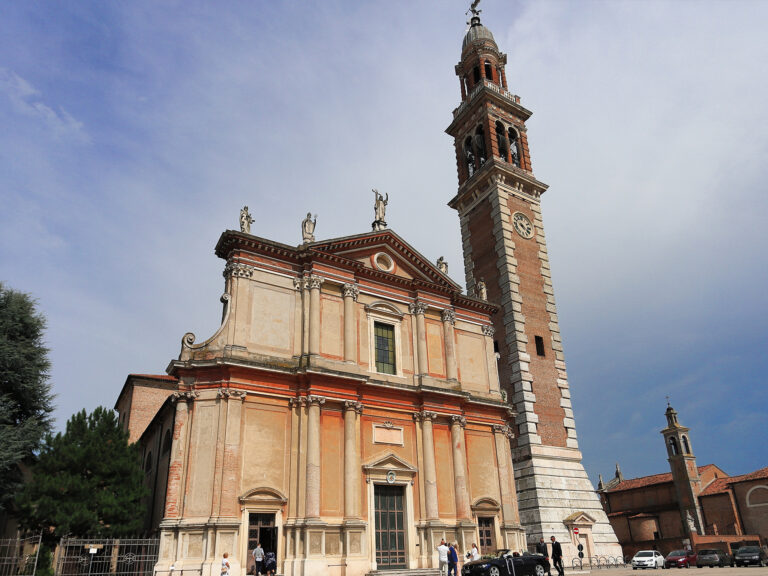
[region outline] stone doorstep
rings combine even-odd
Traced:
[[[372,571],[367,573],[366,576],[440,576],[440,572],[438,568],[423,568],[421,569],[410,569],[394,570]]]

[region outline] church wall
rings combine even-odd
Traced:
[[[344,475],[343,454],[343,432],[344,426],[342,412],[333,408],[324,408],[321,413],[321,516],[338,518],[344,515],[344,502],[343,498],[344,485],[343,481]]]
[[[218,433],[218,407],[215,401],[201,401],[195,403],[192,419],[192,440],[189,447],[189,461],[188,468],[196,472],[187,476],[188,481],[184,506],[184,517],[202,517],[211,515],[211,504],[213,497],[213,482],[215,467],[215,455]]]
[[[729,492],[725,492],[702,497],[699,499],[703,516],[703,520],[705,525],[705,532],[708,534],[714,533],[715,525],[719,534],[735,534],[736,514]]]
[[[323,293],[321,300],[321,346],[320,351],[323,356],[338,360],[343,360],[343,303],[340,296]]]
[[[438,504],[441,518],[451,519],[456,518],[456,505],[453,478],[453,463],[451,434],[450,429],[447,425],[435,423],[433,429],[434,444],[437,479]]]
[[[661,533],[664,538],[681,538],[686,536],[685,532],[683,528],[682,521],[679,510],[677,508],[673,510],[663,511],[659,513],[659,525],[661,529]]]
[[[631,511],[640,512],[659,506],[667,506],[674,507],[677,511],[677,500],[673,485],[670,481],[669,483],[654,485],[643,488],[609,493],[607,495],[610,500],[610,509],[613,513],[627,510]]]
[[[445,355],[444,353],[445,347],[442,322],[434,320],[427,320],[426,322],[429,375],[438,378],[446,378],[445,367]]]
[[[615,534],[621,543],[628,543],[632,541],[632,538],[629,529],[629,521],[627,517],[623,516],[613,516],[609,518]]]
[[[463,389],[468,391],[485,393],[489,393],[489,380],[488,367],[486,359],[485,339],[483,335],[457,329],[456,336],[458,355],[458,376]]]
[[[470,495],[470,501],[475,502],[482,498],[491,498],[500,504],[501,498],[499,483],[498,463],[492,435],[483,431],[473,431],[468,427],[465,432],[465,437]]]
[[[658,520],[654,517],[642,517],[640,518],[630,518],[629,520],[631,532],[634,540],[637,541],[643,541],[654,540],[654,533],[659,531],[659,527]]]
[[[275,405],[268,403],[248,400],[243,407],[243,432],[241,456],[242,464],[240,494],[262,487],[273,488],[284,494],[290,493],[288,485],[291,449],[291,413],[285,405]]]
[[[249,288],[246,292],[245,296],[249,305],[242,308],[251,308],[249,313],[237,313],[234,343],[247,346],[249,352],[285,357],[289,357],[295,354],[295,343],[294,332],[295,328],[294,315],[301,310],[296,309],[295,291],[292,286],[275,286],[277,276],[271,275],[270,283],[248,282]]]
[[[764,540],[768,542],[768,477],[755,480],[735,483],[731,485],[738,507],[741,512],[742,521],[744,532],[748,534],[759,534]]]

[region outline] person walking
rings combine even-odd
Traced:
[[[448,561],[448,576],[458,576],[457,565],[458,567],[458,544],[455,542],[449,546]]]
[[[223,555],[221,567],[221,576],[229,576],[230,574],[230,569],[231,567],[228,558],[228,554],[226,551]]]
[[[555,536],[551,536],[552,548],[552,560],[554,565],[558,572],[558,576],[564,576],[564,568],[562,558],[562,549],[560,543],[556,541]]]
[[[276,571],[276,557],[274,552],[270,551],[265,554],[264,566],[267,576],[274,576]]]
[[[442,576],[447,573],[448,565],[448,557],[449,549],[446,544],[445,539],[441,539],[440,545],[437,546],[438,555],[439,559],[439,571]]]
[[[476,544],[477,543],[472,543],[470,552],[472,561],[479,560],[481,556],[478,548]]]
[[[255,548],[252,553],[254,562],[254,572],[253,572],[255,576],[260,576],[263,568],[264,556],[264,551],[259,542],[257,542]]]
[[[549,563],[549,556],[547,548],[545,541],[543,537],[541,537],[539,542],[536,545],[536,552],[544,556]],[[551,566],[548,572],[548,576],[551,576]]]

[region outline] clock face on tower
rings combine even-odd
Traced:
[[[515,212],[512,217],[513,227],[521,237],[528,239],[533,238],[533,225],[527,216],[520,212]]]

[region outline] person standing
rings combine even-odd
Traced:
[[[439,559],[439,571],[441,576],[445,574],[448,568],[448,557],[449,549],[446,544],[445,539],[441,539],[440,545],[437,546],[437,548]]]
[[[544,538],[541,536],[539,543],[536,544],[536,552],[544,556],[549,563],[549,556]],[[551,567],[548,572],[548,576],[551,576]]]
[[[481,556],[478,548],[476,544],[477,543],[472,543],[471,548],[471,559],[472,561],[479,560]]]
[[[556,541],[555,536],[551,536],[552,548],[552,560],[554,565],[558,572],[558,576],[564,576],[564,568],[562,558],[562,549],[560,543]]]
[[[228,554],[226,551],[223,555],[221,567],[221,576],[229,576],[230,574],[230,569],[231,567],[228,558]]]
[[[252,553],[254,562],[254,572],[255,576],[260,576],[263,567],[264,555],[264,551],[259,542],[257,542],[255,548]]]
[[[457,553],[458,544],[455,542],[449,546],[448,561],[448,576],[458,576],[457,565],[458,567],[458,551]]]

